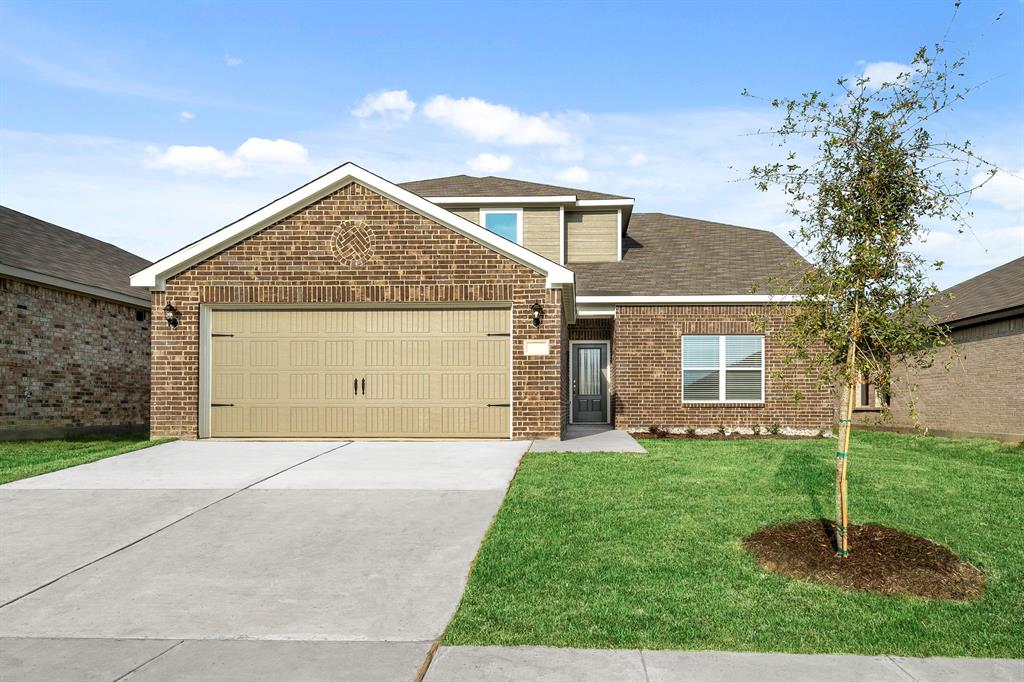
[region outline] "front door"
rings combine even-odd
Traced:
[[[572,344],[572,406],[574,423],[604,423],[608,421],[607,387],[607,359],[608,349],[606,344]]]

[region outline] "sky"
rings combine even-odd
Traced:
[[[778,119],[765,101],[740,96],[744,89],[768,98],[832,89],[837,78],[898,72],[919,47],[947,38],[947,54],[967,56],[967,81],[983,85],[935,126],[938,134],[972,141],[980,153],[1006,170],[971,198],[971,229],[964,233],[937,222],[918,252],[947,264],[934,278],[943,288],[1024,255],[1024,1],[964,1],[954,18],[953,2],[824,2],[342,3],[260,2],[65,3],[0,1],[0,203],[156,260],[348,160],[396,182],[456,174],[497,175],[633,196],[638,212],[663,212],[771,230],[788,240],[793,223],[778,192],[761,193],[743,176],[750,167],[778,157],[768,138],[757,134]]]

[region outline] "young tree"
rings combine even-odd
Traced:
[[[932,365],[936,350],[950,341],[926,304],[939,292],[929,279],[929,267],[941,268],[942,262],[928,263],[913,250],[926,235],[929,221],[953,222],[962,233],[971,215],[965,204],[976,185],[970,180],[982,171],[982,185],[998,170],[975,154],[970,143],[938,139],[928,130],[936,117],[951,110],[973,88],[963,86],[963,58],[944,64],[942,44],[919,50],[906,70],[883,84],[864,77],[838,80],[838,92],[827,96],[816,90],[796,98],[770,101],[783,114],[780,126],[768,131],[786,153],[784,161],[753,167],[749,174],[762,192],[776,186],[787,196],[790,213],[800,221],[792,235],[812,265],[772,285],[801,297],[799,306],[774,306],[771,313],[787,318],[780,340],[792,348],[792,355],[810,361],[819,379],[831,386],[841,385],[839,443],[836,462],[836,544],[840,558],[848,555],[847,471],[854,399],[860,377],[884,388],[895,382],[894,365],[911,370]],[[806,161],[795,148],[815,148]]]

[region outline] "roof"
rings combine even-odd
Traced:
[[[171,254],[132,275],[131,282],[135,285],[162,291],[168,278],[254,234],[302,208],[353,182],[357,182],[392,200],[536,271],[545,275],[549,286],[573,286],[575,281],[572,271],[443,208],[349,161],[230,224]]]
[[[149,261],[113,245],[0,205],[0,271],[19,278],[83,292],[103,298],[149,305],[150,295],[146,289],[130,286],[129,278],[132,273],[149,265]]]
[[[658,213],[634,213],[628,232],[624,239],[622,261],[616,262],[567,264],[577,274],[577,291],[580,296],[693,296],[750,294],[755,282],[765,284],[771,276],[784,276],[807,264],[796,251],[772,232]]]
[[[566,196],[573,195],[580,200],[629,199],[624,196],[524,181],[493,176],[479,177],[464,175],[452,176],[400,183],[400,187],[423,197],[491,197],[512,196],[516,197],[539,196]]]
[[[943,291],[937,303],[933,304],[931,309],[942,322],[954,322],[985,315],[990,315],[1011,309],[1024,307],[1024,257],[1021,257],[958,284]]]

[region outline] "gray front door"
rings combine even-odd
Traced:
[[[603,344],[573,344],[572,349],[572,406],[574,423],[603,423],[608,421],[607,388],[607,346]]]

